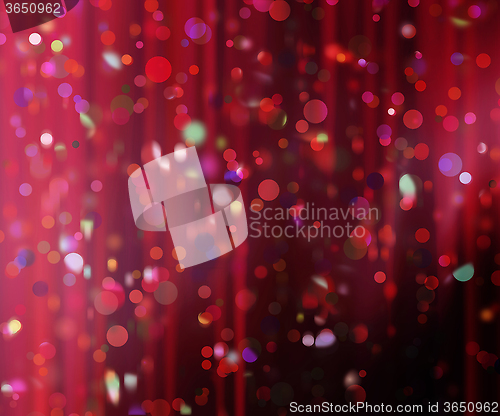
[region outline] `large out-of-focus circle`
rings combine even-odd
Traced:
[[[230,192],[226,187],[221,186],[217,186],[213,188],[213,190],[212,197],[215,204],[219,206],[224,207],[228,205],[232,202],[233,198]]]
[[[33,292],[36,296],[41,297],[47,295],[48,291],[48,286],[46,282],[42,281],[38,281],[33,284],[32,289]]]
[[[32,100],[33,100],[34,96],[33,92],[30,89],[26,88],[19,88],[15,91],[14,96],[14,102],[20,107],[27,107]]]
[[[144,212],[143,217],[145,222],[150,225],[160,228],[164,227],[165,224],[163,210],[162,212],[162,207],[160,203],[152,203],[154,204],[149,204],[144,208]]]
[[[402,34],[405,38],[409,39],[414,37],[416,34],[416,29],[413,25],[409,24],[407,24],[402,27]]]
[[[213,236],[209,233],[199,233],[195,238],[195,239],[194,243],[196,248],[200,251],[204,253],[206,253],[213,248],[215,244],[215,240]]]
[[[322,122],[327,117],[328,113],[328,109],[326,105],[323,101],[317,99],[313,99],[306,103],[303,110],[305,118],[311,123],[317,124]]]
[[[146,74],[148,78],[152,81],[156,83],[161,83],[167,80],[171,76],[172,68],[170,63],[165,57],[157,56],[150,59],[147,63],[145,69]]]
[[[56,353],[56,349],[51,343],[47,342],[43,342],[39,345],[40,353],[45,359],[50,359],[54,357]]]
[[[68,269],[76,273],[80,273],[83,269],[84,263],[84,261],[81,255],[77,253],[70,253],[65,256],[64,261],[65,264]]]
[[[113,325],[107,332],[107,336],[106,334],[107,339],[110,344],[111,345],[115,347],[120,347],[124,345],[127,341],[128,339],[128,333],[126,329],[122,326],[120,325]]]
[[[113,292],[109,291],[102,291],[95,297],[94,301],[94,305],[96,309],[100,314],[105,315],[109,315],[113,313],[117,310],[119,303],[117,296]]]
[[[285,20],[289,17],[291,9],[289,4],[286,1],[282,0],[277,0],[270,4],[269,13],[272,18],[277,21],[283,21]]]
[[[459,177],[460,182],[463,184],[467,184],[471,182],[472,181],[472,177],[470,173],[468,172],[462,172]]]
[[[403,121],[406,127],[410,129],[416,129],[420,127],[422,125],[423,121],[423,117],[421,113],[417,110],[413,109],[412,110],[408,110],[404,115],[403,117]]]
[[[345,395],[345,399],[349,402],[351,403],[355,403],[364,402],[366,399],[366,392],[362,386],[355,384],[353,384],[347,388]]]
[[[268,12],[273,2],[273,0],[253,0],[253,4],[256,10],[257,10],[261,12]]]
[[[202,19],[195,17],[189,19],[185,24],[184,28],[186,35],[192,39],[199,39],[205,34],[207,30],[207,26]]]
[[[279,186],[276,181],[275,181],[271,179],[266,179],[259,184],[258,191],[259,195],[263,200],[270,201],[274,200],[279,194]]]
[[[173,303],[177,299],[178,293],[177,286],[176,288],[175,284],[169,281],[159,282],[158,288],[155,290],[154,295],[155,299],[162,305],[169,305]]]
[[[443,120],[443,127],[446,131],[451,132],[453,132],[457,130],[459,126],[459,122],[457,118],[454,116],[449,115],[451,116],[446,116]]]
[[[152,404],[152,408],[150,412],[152,416],[169,416],[171,408],[169,403],[166,400],[162,399],[156,399]]]
[[[372,172],[374,173],[370,173],[367,177],[366,182],[369,188],[376,190],[380,189],[384,184],[384,177],[378,172]]]
[[[254,293],[247,289],[243,289],[236,294],[235,298],[235,302],[238,307],[242,310],[246,311],[248,310],[253,306],[257,299]]]
[[[458,175],[462,169],[462,162],[461,158],[457,155],[453,153],[445,153],[440,159],[438,163],[438,167],[442,174],[446,176],[451,177]]]
[[[70,74],[65,70],[64,66],[66,62],[69,58],[63,55],[56,55],[51,58],[48,63],[50,64],[47,66],[49,69],[49,75],[59,79],[64,78]]]

